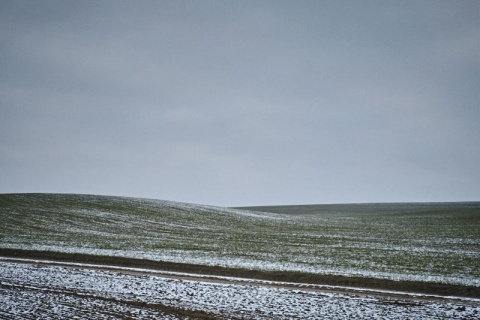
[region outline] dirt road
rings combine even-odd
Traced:
[[[472,298],[420,294],[383,290],[312,284],[305,284],[224,276],[206,275],[139,268],[20,258],[3,258],[0,263],[0,319],[33,319],[40,317],[56,319],[65,319],[75,317],[94,319],[137,319],[142,318],[169,319],[363,319],[379,317],[383,319],[401,319],[412,318],[433,319],[477,319],[480,314],[480,299]]]

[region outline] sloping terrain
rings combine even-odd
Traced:
[[[0,237],[0,248],[36,250],[135,258],[162,261],[258,270],[292,271],[306,273],[455,284],[480,287],[480,203],[385,204],[291,206],[281,207],[223,208],[156,200],[116,197],[81,195],[37,194],[0,194],[0,218],[2,222]]]

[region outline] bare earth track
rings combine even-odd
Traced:
[[[205,270],[203,266],[162,264],[158,262],[122,258],[89,256],[15,250],[11,251],[2,250],[0,261],[0,301],[0,319],[33,319],[40,315],[54,319],[64,319],[72,317],[87,317],[91,319],[128,319],[147,318],[170,319],[368,319],[372,318],[399,319],[417,318],[428,319],[476,319],[480,314],[480,300],[477,287],[462,291],[456,286],[442,287],[442,292],[466,292],[470,297],[446,296],[438,293],[422,294],[396,290],[392,291],[379,288],[339,285],[342,281],[326,284],[301,283],[297,281],[290,282],[275,275],[268,279],[268,273],[254,274],[250,278],[238,277],[241,270]],[[431,292],[434,287],[427,287]],[[369,279],[364,279],[366,285]]]
[[[480,287],[438,283],[406,281],[396,281],[385,279],[373,279],[358,277],[349,277],[328,275],[308,274],[297,272],[286,272],[266,271],[198,265],[183,263],[177,263],[118,257],[40,251],[12,249],[6,249],[0,248],[0,256],[5,257],[49,260],[59,262],[73,262],[112,266],[117,266],[179,272],[203,275],[224,276],[263,280],[326,285],[370,289],[388,290],[392,291],[449,296],[457,296],[475,298],[480,298]]]

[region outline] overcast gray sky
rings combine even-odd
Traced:
[[[225,206],[322,203],[480,200],[480,1],[315,1],[38,1],[0,0],[0,193],[37,192],[104,194],[153,198]]]

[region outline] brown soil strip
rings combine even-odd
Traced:
[[[6,257],[50,260],[58,262],[73,262],[137,268],[190,273],[202,275],[225,276],[252,279],[289,282],[304,284],[313,284],[339,286],[344,286],[360,288],[399,291],[407,293],[415,293],[476,298],[480,298],[480,287],[428,282],[408,281],[398,281],[383,279],[312,274],[299,272],[277,271],[265,271],[236,268],[229,268],[217,266],[209,266],[180,263],[158,261],[110,256],[101,256],[84,254],[14,249],[0,249],[0,256]]]

